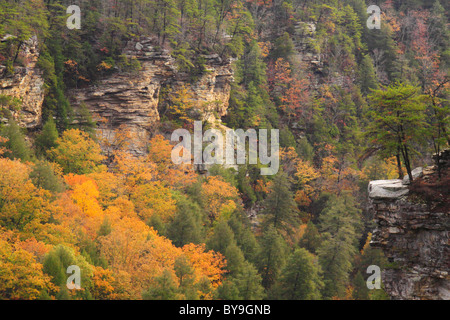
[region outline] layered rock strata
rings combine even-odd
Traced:
[[[440,299],[450,300],[450,257],[449,234],[450,225],[449,206],[449,192],[448,187],[449,175],[450,152],[446,151],[441,154],[441,177],[437,172],[437,166],[424,169],[420,168],[413,171],[413,183],[410,185],[409,179],[372,181],[369,185],[369,196],[371,207],[377,227],[373,232],[371,245],[382,249],[390,262],[388,267],[383,271],[382,277],[386,292],[395,300]]]
[[[70,95],[72,105],[76,108],[84,103],[97,120],[102,119],[107,119],[107,125],[102,127],[101,131],[104,136],[114,137],[114,129],[125,125],[137,138],[131,145],[130,151],[136,154],[145,153],[145,145],[154,130],[154,126],[160,119],[161,113],[167,106],[167,99],[171,93],[176,92],[182,88],[187,86],[195,107],[205,120],[212,122],[226,114],[233,76],[230,61],[222,61],[220,57],[216,55],[204,56],[206,71],[196,81],[192,82],[188,75],[177,70],[175,60],[168,51],[154,46],[151,38],[141,38],[140,41],[129,42],[123,52],[127,58],[133,58],[139,61],[141,68],[137,73],[118,72],[113,75],[99,81],[96,85],[83,89],[73,90]],[[162,92],[165,92],[162,100]]]

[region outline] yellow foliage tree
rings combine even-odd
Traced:
[[[64,132],[61,137],[58,138],[56,142],[57,146],[48,151],[50,157],[63,168],[64,173],[87,174],[101,169],[100,164],[105,158],[101,153],[100,146],[90,138],[88,134],[78,129],[69,129]]]
[[[209,217],[211,222],[215,221],[223,213],[229,211],[230,208],[237,208],[238,191],[237,189],[217,176],[210,176],[202,185],[201,191],[201,195],[205,202]]]
[[[19,161],[0,158],[0,224],[9,229],[23,231],[25,227],[32,222],[38,223],[47,221],[53,209],[50,202],[51,195],[48,191],[36,188],[33,184],[29,177],[31,169],[28,165],[24,164]]]
[[[8,242],[0,238],[0,299],[11,299],[15,300],[22,299],[31,300],[36,299],[44,292],[51,292],[55,289],[50,281],[50,277],[44,274],[42,270],[42,264],[37,263],[33,255],[26,251],[16,244]]]
[[[164,187],[160,181],[156,181],[153,183],[138,186],[131,195],[131,199],[135,205],[136,210],[138,214],[144,221],[148,221],[148,219],[154,215],[156,215],[164,221],[166,221],[173,216],[176,210],[176,201],[172,197],[171,189]]]

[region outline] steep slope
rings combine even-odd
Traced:
[[[39,55],[37,37],[33,37],[22,45],[22,49],[19,53],[18,57],[22,62],[23,66],[18,66],[14,68],[14,74],[7,74],[6,66],[0,66],[0,95],[11,96],[22,100],[22,104],[19,110],[11,110],[13,116],[21,126],[29,128],[35,128],[41,124],[42,106],[45,94],[44,87],[44,80],[42,76],[42,72],[36,65]]]
[[[148,140],[154,126],[160,119],[160,112],[167,106],[167,98],[161,101],[162,90],[168,96],[184,87],[188,88],[196,108],[204,119],[212,122],[226,114],[233,76],[230,61],[223,61],[216,55],[204,56],[206,71],[195,81],[191,81],[188,75],[177,71],[175,61],[168,51],[154,46],[151,38],[141,38],[140,41],[130,41],[123,52],[129,58],[133,57],[140,62],[141,68],[137,73],[117,73],[102,80],[97,84],[84,89],[77,89],[70,92],[72,105],[75,109],[84,103],[97,120],[104,118],[109,122],[102,128],[102,134],[106,137],[113,137],[113,130],[123,125],[130,129],[135,135],[137,140],[132,145],[130,151],[136,154],[142,154],[145,150],[145,144]]]
[[[371,245],[382,249],[391,263],[384,271],[382,278],[387,293],[394,299],[450,299],[450,257],[449,234],[450,225],[449,206],[449,184],[450,150],[442,152],[439,160],[435,158],[442,166],[440,179],[438,176],[437,165],[423,170],[419,168],[414,171],[416,178],[410,186],[407,177],[403,180],[390,180],[372,181],[369,185],[369,195],[371,206],[377,226],[373,233]]]

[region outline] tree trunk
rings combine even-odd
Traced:
[[[401,161],[400,155],[400,151],[399,149],[396,155],[397,164],[397,168],[399,176],[399,179],[403,179],[403,175]]]

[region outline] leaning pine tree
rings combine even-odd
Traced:
[[[395,155],[397,159],[397,163],[399,170],[399,176],[402,177],[401,168],[401,160],[402,158],[411,182],[413,179],[411,171],[411,160],[415,152],[413,147],[414,143],[421,142],[427,135],[427,124],[425,120],[426,96],[420,93],[420,88],[400,83],[391,84],[386,90],[375,90],[368,96],[371,103],[371,115],[372,121],[368,131],[368,135],[373,138],[371,143],[380,147],[382,155],[387,157]]]

